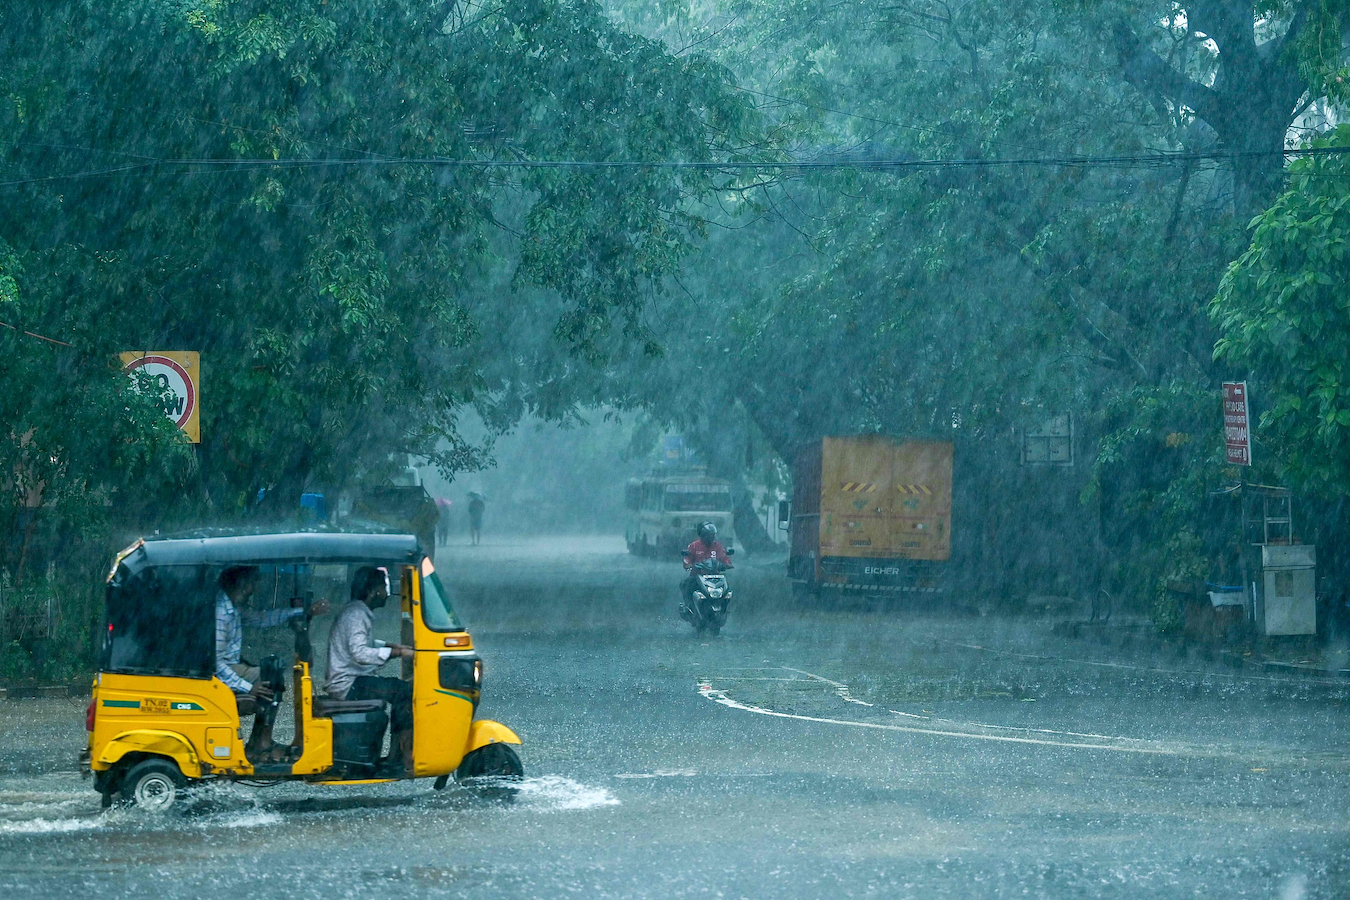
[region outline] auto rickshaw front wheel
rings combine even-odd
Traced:
[[[182,796],[187,780],[173,761],[159,758],[145,759],[132,766],[121,780],[119,795],[121,800],[146,811],[162,811],[168,809]]]
[[[516,780],[523,778],[524,770],[519,756],[510,744],[502,742],[496,742],[478,748],[465,756],[455,774],[456,781],[461,782],[484,778],[490,778]]]

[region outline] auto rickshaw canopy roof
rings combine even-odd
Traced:
[[[406,534],[379,534],[327,532],[298,532],[292,533],[238,535],[200,538],[150,539],[139,541],[121,554],[112,574],[121,566],[129,576],[148,568],[164,566],[216,566],[282,564],[325,564],[383,562],[399,564],[418,564],[425,554],[415,536]]]

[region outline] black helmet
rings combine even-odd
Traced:
[[[711,522],[704,522],[698,528],[698,536],[709,543],[716,539],[717,529],[715,525]]]

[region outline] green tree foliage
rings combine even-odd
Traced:
[[[1186,544],[1193,559],[1217,548],[1197,545],[1206,492],[1227,476],[1213,453],[1213,426],[1196,419],[1207,397],[1217,424],[1219,382],[1228,372],[1211,358],[1217,331],[1206,310],[1228,261],[1241,251],[1243,221],[1269,197],[1281,170],[1284,135],[1299,114],[1333,93],[1313,74],[1342,64],[1327,36],[1347,21],[1340,5],[1023,2],[829,4],[807,0],[791,3],[666,4],[660,18],[634,11],[631,19],[678,47],[714,48],[778,127],[765,131],[800,159],[859,163],[858,169],[780,178],[739,200],[709,239],[712,250],[682,274],[692,309],[683,337],[674,337],[652,396],[674,416],[741,411],[781,454],[821,434],[872,431],[954,438],[966,478],[983,480],[966,518],[984,528],[969,562],[1016,584],[1021,557],[1059,546],[1058,571],[1088,574],[1084,559],[1134,558],[1137,571],[1108,576],[1124,591],[1147,597],[1168,573],[1134,549]],[[1076,473],[1016,472],[1016,435],[1057,411],[1078,418],[1082,467]],[[957,161],[958,166],[879,174],[865,165],[876,158]],[[988,165],[992,159],[1062,159],[1082,156],[1135,159],[1113,165]],[[1222,160],[1152,165],[1150,156],[1176,152],[1237,151]],[[1131,431],[1151,436],[1133,441],[1142,472],[1106,451]],[[1083,509],[1075,499],[1090,482],[1100,486]],[[1193,434],[1189,444],[1165,447],[1167,434]]]
[[[1182,624],[1178,597],[1168,586],[1215,580],[1229,584],[1240,583],[1241,568],[1237,556],[1238,498],[1221,496],[1221,490],[1234,482],[1236,472],[1225,464],[1221,425],[1214,392],[1204,385],[1178,379],[1158,386],[1142,385],[1113,396],[1103,413],[1103,433],[1090,479],[1081,498],[1099,513],[1106,545],[1112,549],[1109,580],[1124,594],[1144,600],[1155,623],[1165,630],[1174,630]]]
[[[0,239],[0,389],[0,589],[6,644],[0,647],[0,679],[10,682],[27,678],[68,679],[93,647],[93,613],[107,562],[108,538],[126,526],[117,513],[120,499],[131,493],[146,504],[169,503],[190,479],[194,462],[177,429],[164,418],[162,400],[151,383],[134,383],[106,356],[38,331],[43,311],[34,294],[23,288],[43,280],[26,277],[17,254]],[[47,643],[47,627],[58,627],[63,639]]]
[[[1240,371],[1251,371],[1256,389],[1267,395],[1259,429],[1260,449],[1276,457],[1284,474],[1296,478],[1305,487],[1342,495],[1350,491],[1350,289],[1350,164],[1344,154],[1298,159],[1290,168],[1289,188],[1256,221],[1250,248],[1232,264],[1209,310],[1223,333],[1214,355]],[[1350,148],[1350,127],[1343,126],[1313,146],[1331,150]]]
[[[243,512],[262,486],[287,499],[306,487],[377,476],[393,452],[435,459],[447,473],[482,464],[483,453],[457,435],[457,414],[467,403],[490,404],[505,385],[524,407],[556,402],[535,396],[536,382],[498,361],[518,359],[540,331],[595,359],[603,354],[616,326],[640,337],[642,304],[696,239],[700,224],[685,206],[712,186],[712,173],[645,168],[512,170],[403,160],[706,160],[737,147],[751,105],[726,93],[724,72],[702,57],[674,58],[657,42],[625,34],[587,0],[511,0],[503,4],[346,0],[122,0],[70,3],[17,2],[0,11],[0,134],[0,233],[25,265],[17,283],[28,302],[15,324],[68,342],[84,368],[105,374],[115,352],[130,349],[189,349],[202,351],[202,444],[175,497],[119,494],[123,515],[142,521],[210,520]],[[96,448],[113,415],[108,377],[73,411],[90,446],[57,454],[61,466]],[[483,329],[486,284],[496,307],[528,307],[531,334],[517,345]],[[35,368],[9,367],[0,378],[4,395],[22,395],[44,376]]]

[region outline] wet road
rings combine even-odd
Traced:
[[[69,765],[83,741],[83,701],[0,702],[0,896],[64,897],[93,888],[99,897],[285,896],[608,897],[1344,897],[1350,894],[1350,690],[1342,683],[1266,676],[1168,652],[1125,651],[1051,635],[1049,621],[866,609],[817,610],[791,602],[779,570],[741,559],[733,584],[740,596],[723,637],[701,642],[673,615],[679,564],[629,558],[618,540],[513,541],[442,552],[440,568],[488,666],[481,715],[506,722],[523,734],[528,778],[514,803],[495,802],[458,787],[436,794],[427,781],[355,788],[229,786],[206,790],[183,811],[153,818],[123,809],[100,814],[97,796]]]

